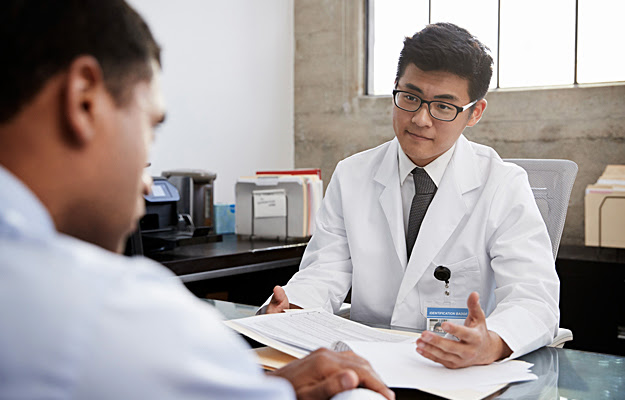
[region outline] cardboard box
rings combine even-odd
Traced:
[[[589,246],[625,248],[625,165],[609,165],[599,179],[597,184],[587,185],[585,199],[585,244]]]

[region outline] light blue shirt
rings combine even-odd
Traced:
[[[288,381],[266,376],[257,366],[243,340],[223,326],[220,315],[211,307],[193,296],[167,268],[141,257],[127,258],[57,232],[49,214],[33,193],[8,171],[0,166],[0,399],[278,399],[295,397]]]

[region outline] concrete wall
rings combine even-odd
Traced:
[[[326,186],[338,161],[359,151],[381,144],[394,136],[391,123],[391,96],[363,96],[364,80],[365,6],[362,0],[296,0],[294,6],[295,59],[294,81],[295,167],[320,166]],[[503,158],[563,158],[575,161],[579,166],[579,172],[573,191],[561,244],[584,244],[584,189],[587,184],[595,182],[607,164],[625,164],[625,83],[610,86],[579,87],[527,90],[496,90],[487,94],[488,106],[485,116],[477,126],[465,131],[468,139],[494,147]]]

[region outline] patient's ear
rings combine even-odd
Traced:
[[[65,88],[65,97],[64,112],[68,127],[68,139],[74,144],[79,146],[87,144],[96,134],[96,114],[98,102],[106,100],[102,98],[108,94],[104,83],[102,70],[98,61],[93,56],[82,56],[75,59],[71,64],[69,68]]]

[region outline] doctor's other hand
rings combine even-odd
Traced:
[[[290,304],[286,294],[284,290],[281,286],[275,286],[273,290],[273,294],[269,304],[267,305],[266,314],[279,313],[284,312],[285,309],[301,309],[301,307],[291,304]]]
[[[467,302],[468,315],[463,326],[444,321],[442,327],[444,331],[457,337],[458,341],[441,337],[430,331],[424,331],[417,341],[417,352],[427,358],[442,364],[448,368],[460,368],[475,365],[485,365],[509,356],[512,352],[508,345],[503,341],[499,335],[487,329],[485,315],[479,303],[479,295],[476,291],[469,295]]]
[[[369,389],[379,393],[389,400],[395,399],[394,393],[383,383],[367,361],[352,352],[335,352],[321,347],[303,359],[296,360],[279,369],[267,374],[281,377],[287,379],[293,387],[299,400],[318,399],[328,399],[341,392],[354,389],[359,387]]]

